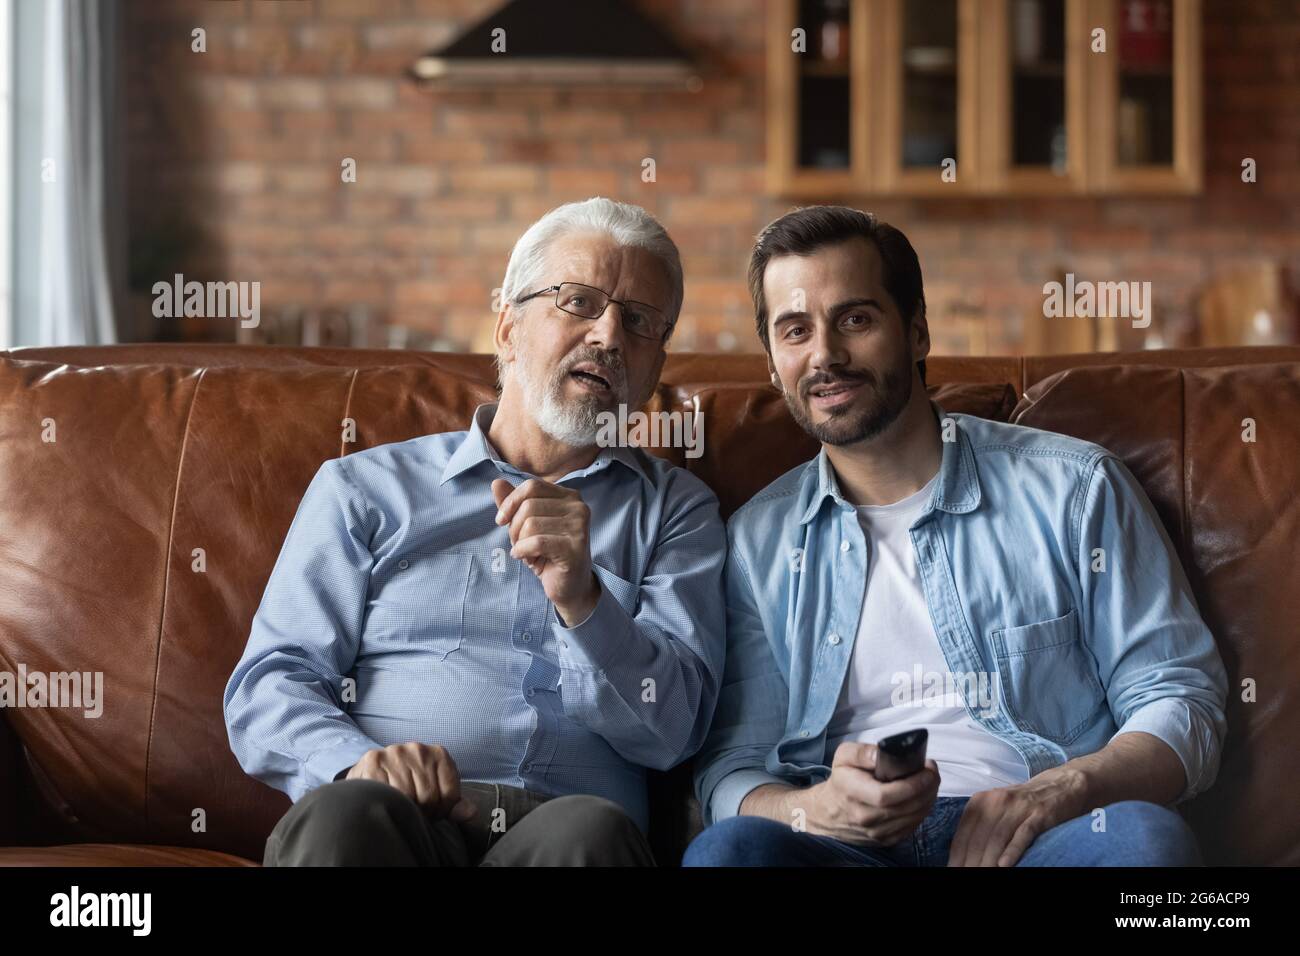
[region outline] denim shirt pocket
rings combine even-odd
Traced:
[[[1004,706],[1017,727],[1063,746],[1072,742],[1090,725],[1105,695],[1091,658],[1080,640],[1078,614],[1073,607],[1065,614],[1046,621],[992,630],[991,637],[996,656]]]
[[[459,552],[407,552],[392,562],[378,581],[369,604],[364,639],[390,648],[396,644],[405,649],[429,652],[440,661],[461,647],[465,625],[465,608],[472,555]]]

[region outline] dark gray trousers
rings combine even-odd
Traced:
[[[476,805],[478,813],[467,823],[431,819],[412,799],[388,784],[361,779],[330,782],[307,793],[283,816],[267,840],[263,864],[271,866],[655,866],[649,845],[637,825],[612,801],[592,795],[572,795],[553,798],[505,785],[462,781],[461,794]]]

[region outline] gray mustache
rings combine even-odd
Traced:
[[[559,371],[559,375],[567,375],[576,365],[588,362],[602,366],[608,370],[610,374],[612,387],[618,389],[626,389],[626,368],[622,358],[615,353],[601,353],[597,351],[584,351],[570,358]]]

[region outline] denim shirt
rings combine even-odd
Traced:
[[[924,596],[948,669],[954,675],[982,675],[996,705],[987,709],[958,681],[969,718],[1019,752],[1030,776],[1104,747],[1117,733],[1141,731],[1162,739],[1179,755],[1187,777],[1179,803],[1210,787],[1217,773],[1225,727],[1226,673],[1169,538],[1142,487],[1117,457],[1098,445],[1046,431],[948,413],[932,402],[944,438],[940,471],[931,500],[909,529]],[[826,731],[851,662],[865,593],[868,545],[854,506],[843,498],[824,448],[817,458],[782,475],[729,520],[726,578],[727,654],[722,687],[709,736],[696,759],[695,785],[706,823],[736,815],[746,794],[762,784],[810,785],[829,777]]]

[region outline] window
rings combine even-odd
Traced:
[[[0,348],[9,348],[14,339],[12,327],[11,238],[13,229],[12,204],[13,177],[12,171],[11,134],[13,124],[12,61],[11,55],[12,37],[10,0],[0,0]]]

